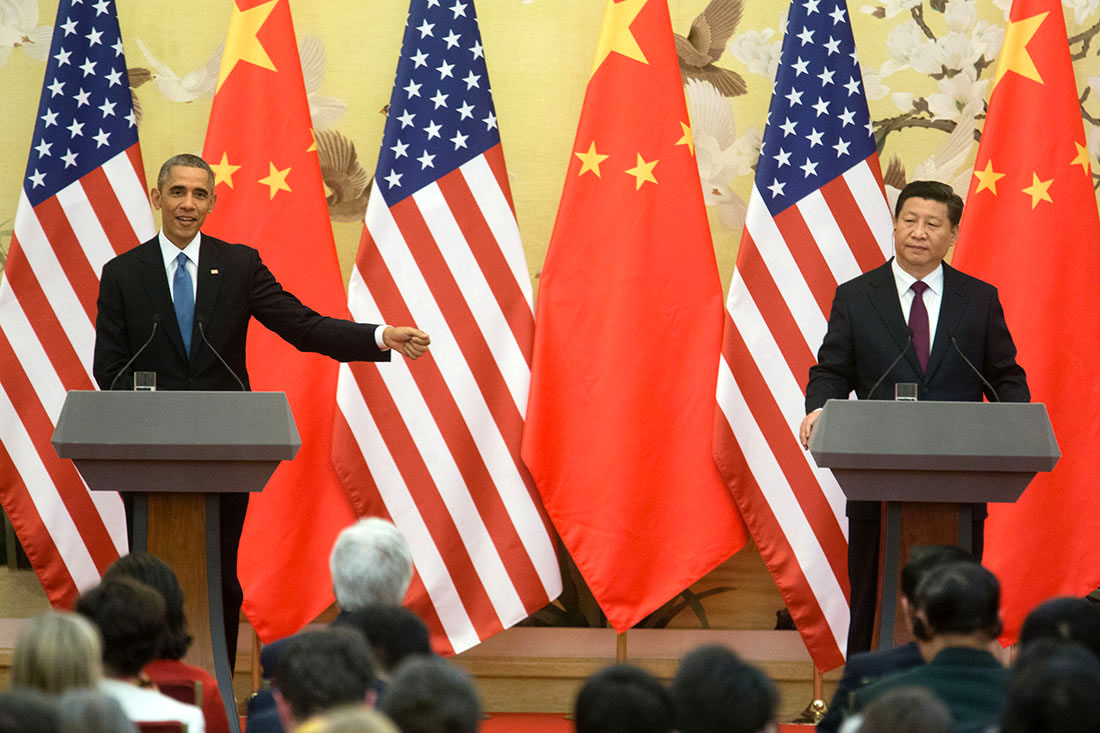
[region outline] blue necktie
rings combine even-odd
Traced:
[[[186,254],[181,252],[177,258],[177,268],[173,280],[173,297],[175,310],[186,354],[190,355],[194,313],[194,293],[191,277],[186,266],[189,260]]]
[[[930,348],[930,334],[929,319],[926,307],[923,301],[923,292],[927,290],[929,286],[925,283],[919,280],[910,285],[915,294],[911,306],[908,324],[913,333],[913,344],[922,372],[927,370]]]

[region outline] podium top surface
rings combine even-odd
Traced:
[[[836,469],[879,469],[902,470],[1032,472],[1052,470],[1061,455],[1044,405],[1040,403],[920,402],[876,400],[829,400],[814,428],[809,449],[818,466]]]
[[[108,460],[286,460],[294,457],[302,444],[285,393],[280,392],[126,391],[70,391],[67,396],[51,442],[61,458]]]

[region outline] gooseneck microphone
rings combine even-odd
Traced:
[[[196,317],[202,341],[207,346],[220,362],[236,381],[240,387],[242,391],[248,391],[243,382],[235,372],[228,364],[208,340],[205,334],[204,319],[202,315],[197,315]]]
[[[874,392],[880,385],[886,377],[904,356],[912,345],[913,339],[913,332],[912,328],[907,328],[907,337],[905,346],[902,350],[886,370],[882,374],[874,384],[863,399],[870,399]]]
[[[957,343],[956,337],[952,333],[951,338],[951,342],[955,349],[965,362],[981,380],[990,391],[994,397],[995,401],[1000,402],[999,394],[981,372],[965,355]]]
[[[143,344],[116,374],[109,386],[108,391],[113,390],[118,380],[151,343],[159,326],[160,314],[154,314],[153,319],[153,326],[149,336]]]

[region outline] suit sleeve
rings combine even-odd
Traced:
[[[993,292],[987,327],[987,347],[985,351],[986,357],[983,367],[983,372],[996,390],[1001,401],[1010,402],[1030,402],[1030,393],[1024,370],[1016,361],[1017,350],[1006,322],[1003,309],[996,291]],[[989,400],[997,399],[984,388]]]
[[[112,266],[110,262],[104,267],[101,277],[97,305],[98,310],[95,327],[95,340],[93,362],[93,375],[101,390],[107,390],[119,371],[132,356],[126,336],[126,328],[122,295]],[[125,388],[133,386],[127,384],[126,375],[121,375],[117,384]]]
[[[826,334],[818,353],[817,364],[810,368],[806,392],[806,412],[811,412],[824,406],[828,399],[845,399],[855,387],[857,380],[855,349],[848,304],[844,289],[839,286],[834,297]]]
[[[301,303],[299,299],[284,289],[261,260],[258,253],[253,251],[253,262],[251,266],[249,307],[252,315],[264,325],[301,351],[319,353],[342,362],[359,361],[389,361],[390,351],[379,348],[375,339],[376,325],[323,316]]]

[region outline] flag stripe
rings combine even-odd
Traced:
[[[862,209],[854,194],[854,187],[849,185],[849,175],[834,180],[822,189],[823,193],[834,220],[841,230],[837,240],[847,244],[851,255],[855,259],[855,263],[846,263],[842,272],[865,271],[873,268],[875,262],[881,262],[883,253],[880,244],[866,218],[861,214]],[[885,195],[875,187],[873,194],[881,198]],[[848,171],[866,170],[865,164]]]

